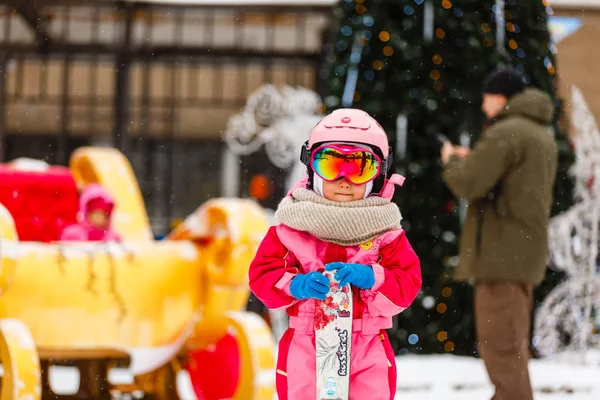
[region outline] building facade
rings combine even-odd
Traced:
[[[327,36],[333,0],[310,0],[301,2],[250,0],[239,6],[227,1],[85,1],[57,0],[43,3],[23,0],[19,2],[0,1],[0,153],[0,161],[23,157],[41,158],[50,163],[66,164],[72,151],[82,145],[110,145],[123,150],[132,163],[141,185],[155,232],[159,235],[168,231],[173,220],[188,214],[205,200],[219,195],[222,149],[221,135],[229,117],[243,107],[249,94],[263,83],[285,84],[316,89],[318,68],[322,60],[322,46]],[[269,167],[264,158],[258,155],[243,161],[241,179],[248,180],[252,172]]]

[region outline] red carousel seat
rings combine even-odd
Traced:
[[[0,201],[8,210],[14,219],[19,240],[48,242],[58,240],[63,229],[67,226],[76,222],[76,216],[78,209],[78,194],[75,181],[69,169],[61,166],[50,166],[44,170],[26,170],[18,169],[8,164],[0,164]]]

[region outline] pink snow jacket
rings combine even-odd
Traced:
[[[369,242],[356,246],[345,247],[340,245],[321,241],[308,233],[298,231],[283,225],[271,227],[259,248],[257,254],[250,267],[249,275],[251,291],[270,309],[286,309],[290,319],[290,327],[307,332],[314,332],[314,317],[315,301],[312,299],[300,301],[293,298],[289,291],[290,282],[296,274],[317,271],[323,271],[326,264],[336,261],[369,265],[373,268],[375,275],[375,285],[369,290],[353,290],[353,317],[355,330],[368,334],[379,334],[380,330],[392,328],[392,317],[405,309],[411,304],[421,288],[420,262],[407,239],[403,230],[390,231]]]
[[[297,300],[292,297],[289,290],[290,283],[296,274],[323,270],[326,264],[337,261],[370,265],[375,272],[375,284],[370,290],[363,290],[353,287],[353,330],[351,368],[351,400],[360,399],[383,400],[394,398],[396,381],[394,355],[384,330],[392,327],[392,317],[409,307],[421,289],[421,273],[419,260],[401,229],[389,231],[373,240],[357,246],[344,246],[322,241],[308,233],[299,231],[283,225],[270,228],[261,244],[249,269],[249,281],[252,292],[270,309],[285,309],[290,317],[290,328],[281,340],[277,370],[277,389],[280,400],[314,400],[316,393],[314,365],[315,350],[314,345],[315,299]],[[363,352],[371,353],[367,360],[364,353],[359,358],[354,356]],[[353,379],[354,373],[360,373],[360,379]],[[383,191],[391,197],[393,191]],[[293,360],[293,364],[288,365],[288,360]]]
[[[110,227],[110,219],[112,215],[112,209],[109,215],[109,221],[106,229],[100,229],[91,225],[87,218],[88,206],[93,200],[102,200],[110,205],[111,209],[114,207],[114,201],[109,192],[100,185],[96,184],[90,184],[84,190],[79,199],[79,211],[77,217],[78,223],[71,225],[64,229],[59,240],[66,241],[121,241],[120,236]]]

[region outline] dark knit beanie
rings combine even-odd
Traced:
[[[496,69],[487,75],[483,83],[483,93],[494,94],[500,94],[506,97],[507,99],[512,97],[512,96],[521,92],[525,89],[525,85],[522,74],[513,68],[504,66]]]

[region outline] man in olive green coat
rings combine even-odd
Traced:
[[[490,125],[472,150],[445,143],[442,149],[443,179],[456,196],[468,201],[467,213],[460,240],[460,259],[454,275],[454,279],[475,282],[475,312],[478,349],[496,390],[493,400],[532,400],[533,396],[528,370],[530,328],[533,288],[541,282],[545,273],[548,250],[547,230],[557,165],[557,152],[555,140],[548,128],[553,115],[553,105],[548,95],[534,88],[526,88],[521,75],[513,68],[503,67],[492,72],[484,81],[482,109],[489,119]]]

